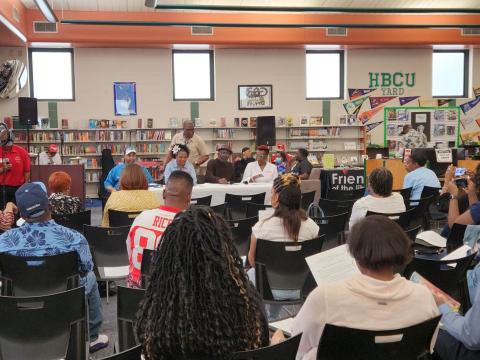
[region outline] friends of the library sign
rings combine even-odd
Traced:
[[[369,72],[369,88],[380,88],[383,96],[400,96],[405,94],[405,88],[410,88],[414,87],[415,83],[415,73],[409,73],[397,72],[393,73],[383,72],[379,73],[375,72]]]

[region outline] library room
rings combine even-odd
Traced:
[[[385,359],[462,360],[480,359],[480,1],[472,0],[277,0],[0,0],[0,359],[218,360],[222,359],[299,360]]]

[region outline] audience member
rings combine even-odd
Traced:
[[[147,179],[141,167],[138,164],[132,163],[126,166],[123,171],[120,180],[120,191],[113,192],[108,199],[105,205],[102,222],[103,227],[109,227],[109,209],[114,210],[128,212],[136,212],[156,208],[160,206],[160,202],[156,194],[148,189]]]
[[[263,182],[261,183],[271,182],[278,177],[277,167],[268,161],[269,152],[269,148],[265,145],[260,145],[257,149],[256,161],[247,164],[243,177],[242,182]]]
[[[178,144],[173,146],[171,150],[172,159],[167,165],[164,172],[164,182],[167,183],[169,179],[171,173],[175,171],[183,171],[188,173],[192,178],[195,184],[197,183],[197,179],[195,170],[192,164],[187,161],[189,157],[190,151],[188,147],[184,145]]]
[[[127,164],[131,164],[136,162],[136,151],[133,147],[128,147],[125,152],[125,155],[122,162],[118,164],[113,168],[109,172],[104,184],[105,189],[110,192],[118,191],[120,187],[120,179],[123,171]],[[146,168],[142,167],[142,169],[145,175],[147,180],[147,184],[154,182],[152,177]]]
[[[274,162],[277,168],[278,175],[282,175],[288,172],[290,168],[288,159],[287,154],[283,151],[277,151],[276,156]]]
[[[312,165],[308,160],[309,151],[304,148],[298,148],[295,156],[296,162],[293,167],[292,166],[291,172],[299,176],[300,179],[303,180],[309,179],[311,171],[312,171]]]
[[[188,173],[181,171],[174,171],[170,176],[163,193],[164,204],[158,208],[144,211],[135,219],[130,230],[127,241],[127,246],[130,262],[130,269],[127,281],[128,286],[137,288],[141,287],[141,267],[143,251],[145,249],[155,250],[166,228],[172,221],[176,214],[186,209],[190,203],[193,184],[193,180]]]
[[[62,160],[59,154],[58,153],[58,146],[55,144],[50,144],[48,148],[48,151],[43,151],[38,155],[37,162],[38,165],[60,165],[62,164]]]
[[[354,224],[363,219],[366,215],[368,211],[387,214],[405,212],[406,208],[404,200],[401,194],[392,191],[393,183],[393,176],[389,169],[382,167],[373,170],[368,178],[368,191],[369,195],[361,198],[355,202],[353,206],[349,224],[349,228],[352,228]]]
[[[48,183],[48,187],[51,194],[49,197],[50,210],[53,215],[57,215],[59,216],[71,214],[83,211],[83,204],[79,197],[70,196],[71,184],[72,179],[68,173],[62,171],[58,171],[53,173],[49,176]]]
[[[4,210],[0,212],[0,231],[4,232],[10,229],[14,223],[15,219],[15,214],[17,214],[18,210],[15,204],[11,202],[8,202]]]
[[[440,190],[441,186],[436,174],[431,170],[425,167],[427,160],[425,153],[422,150],[412,149],[412,153],[409,157],[405,157],[404,162],[404,166],[408,173],[404,178],[403,187],[404,189],[408,188],[412,188],[411,200],[416,200],[420,199],[424,186],[436,188]]]
[[[99,333],[102,322],[102,307],[95,274],[93,272],[93,262],[88,243],[84,236],[78,232],[57,224],[51,218],[47,191],[43,183],[36,182],[23,184],[15,194],[19,213],[25,222],[21,227],[10,230],[0,236],[0,253],[6,253],[17,256],[41,256],[52,255],[74,251],[78,253],[79,259],[80,285],[84,286],[88,302],[88,307],[90,352],[94,352],[108,346],[108,336]]]
[[[240,159],[236,159],[234,164],[235,172],[235,179],[238,183],[242,180],[244,172],[246,167],[250,162],[254,162],[256,160],[252,157],[252,153],[249,147],[245,147],[243,148],[242,149],[241,157]]]
[[[320,285],[310,294],[293,322],[293,334],[303,333],[297,355],[297,359],[316,359],[318,346],[325,324],[330,324],[369,330],[389,330],[407,327],[427,320],[437,315],[438,310],[434,300],[428,289],[422,285],[416,284],[394,273],[394,268],[409,262],[411,242],[399,225],[384,216],[374,215],[366,218],[354,225],[349,234],[348,250],[357,263],[360,273],[338,283]]]
[[[176,216],[163,235],[161,245],[157,249],[149,285],[139,313],[136,330],[143,347],[143,354],[146,360],[157,359],[223,359],[235,352],[249,350],[269,345],[268,325],[263,310],[263,305],[256,291],[247,278],[243,270],[242,261],[235,248],[229,227],[224,220],[207,207],[193,206]]]
[[[234,168],[232,164],[229,159],[232,154],[230,147],[226,144],[220,144],[217,150],[218,152],[218,158],[209,160],[207,164],[206,176],[205,177],[205,182],[210,183],[214,183],[227,184],[234,181]]]

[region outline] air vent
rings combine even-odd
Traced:
[[[347,36],[347,28],[341,27],[328,27],[330,28],[326,28],[326,36]]]
[[[20,22],[20,16],[18,11],[16,7],[14,6],[12,6],[12,16],[15,21]]]
[[[214,34],[213,27],[207,26],[192,26],[191,29],[191,35],[212,35]]]
[[[34,33],[57,33],[58,31],[57,27],[57,23],[43,22],[39,22],[35,21],[34,24]]]
[[[479,36],[480,34],[480,28],[462,28],[461,31],[461,35],[464,36]]]

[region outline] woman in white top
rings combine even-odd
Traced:
[[[409,262],[411,242],[398,224],[384,216],[376,215],[368,217],[356,224],[350,232],[348,243],[350,253],[354,258],[360,272],[344,281],[319,286],[310,294],[293,322],[293,334],[303,333],[297,355],[297,360],[314,360],[317,356],[317,349],[325,324],[368,330],[389,330],[407,327],[427,320],[438,315],[438,309],[434,299],[427,287],[412,282],[394,273],[394,268]]]
[[[381,167],[373,170],[368,179],[368,189],[369,195],[358,200],[354,203],[349,223],[349,228],[351,229],[353,225],[363,219],[369,211],[388,214],[406,212],[406,207],[402,195],[392,191],[393,183],[393,175],[387,168]]]
[[[268,158],[269,150],[268,146],[262,145],[257,148],[256,157],[256,161],[247,164],[243,175],[242,182],[252,182],[261,183],[272,182],[278,175],[277,167],[273,163],[268,162]]]

